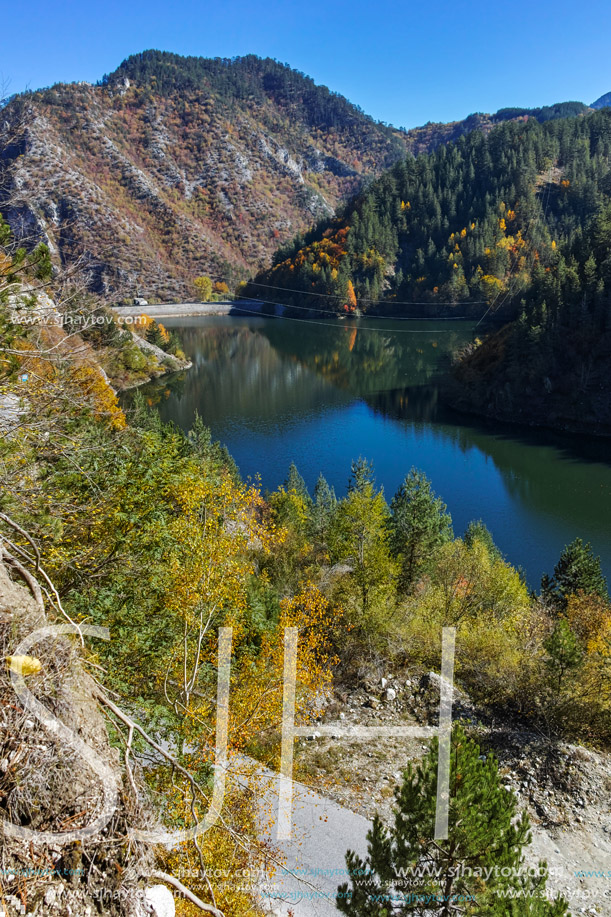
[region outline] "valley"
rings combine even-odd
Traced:
[[[565,917],[609,914],[611,667],[611,111],[608,93],[595,101],[516,106],[407,129],[376,120],[347,98],[279,60],[247,53],[221,58],[143,49],[95,81],[62,82],[10,96],[0,108],[0,698],[1,902],[6,917],[108,914],[117,917],[331,917]],[[367,59],[346,42],[359,69]]]

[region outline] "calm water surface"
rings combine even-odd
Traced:
[[[440,403],[438,384],[452,350],[472,338],[472,325],[462,322],[405,322],[376,319],[345,322],[302,322],[276,318],[219,317],[164,320],[165,325],[176,329],[194,366],[190,371],[147,388],[163,417],[189,429],[196,410],[234,457],[244,477],[260,475],[264,487],[272,489],[284,481],[290,462],[294,460],[311,489],[321,470],[339,494],[344,494],[352,459],[363,456],[374,462],[377,477],[389,500],[412,465],[424,470],[451,512],[456,534],[462,533],[471,519],[482,518],[511,562],[524,568],[531,586],[538,586],[542,572],[551,571],[563,546],[577,535],[591,542],[611,580],[611,444],[486,423],[450,411]]]

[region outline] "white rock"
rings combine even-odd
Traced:
[[[386,700],[389,701],[393,701],[396,699],[397,693],[396,695],[396,690],[392,688],[387,688],[386,693]]]
[[[159,884],[145,889],[145,900],[152,906],[155,917],[175,917],[176,912],[173,895],[165,885]]]
[[[385,677],[382,677],[381,680],[381,685],[382,689],[386,688],[388,681]]]

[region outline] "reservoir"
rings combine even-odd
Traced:
[[[177,331],[193,367],[188,372],[153,383],[144,390],[163,416],[188,431],[197,410],[216,438],[226,445],[245,479],[259,477],[264,489],[274,489],[285,480],[290,462],[294,461],[311,491],[321,471],[340,496],[345,493],[352,460],[362,456],[373,462],[377,481],[389,501],[412,465],[424,471],[452,514],[455,534],[462,534],[471,519],[483,519],[509,561],[524,570],[530,586],[538,589],[542,572],[551,573],[564,545],[578,536],[591,543],[611,583],[611,441],[581,438],[488,422],[449,410],[440,399],[440,380],[449,366],[451,353],[472,339],[473,324],[459,321],[402,321],[377,318],[341,321],[312,321],[283,318],[216,316],[162,320],[164,325]]]

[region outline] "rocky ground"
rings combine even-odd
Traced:
[[[530,814],[533,841],[525,856],[530,866],[545,858],[549,868],[548,889],[565,895],[572,913],[611,915],[611,761],[608,755],[557,740],[500,720],[475,707],[463,693],[455,691],[454,718],[463,720],[484,751],[496,754],[504,784],[516,793],[520,807]],[[315,725],[310,736],[299,743],[296,776],[337,802],[370,819],[377,811],[385,821],[392,822],[393,792],[408,761],[417,761],[427,750],[426,740],[407,738],[379,738],[369,741],[317,735]],[[404,673],[366,681],[356,688],[336,690],[319,718],[320,725],[354,726],[435,725],[439,699],[438,676],[411,677]]]

